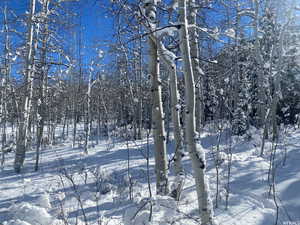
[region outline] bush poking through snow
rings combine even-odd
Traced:
[[[164,196],[156,196],[156,199],[142,199],[139,204],[128,209],[125,213],[123,217],[123,221],[124,225],[144,225],[142,224],[160,225],[164,224],[165,225],[169,224],[184,225],[190,225],[199,224],[199,220],[183,213],[179,211],[177,207],[177,203],[172,197]]]

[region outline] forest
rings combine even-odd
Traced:
[[[195,225],[300,225],[300,2],[292,0],[64,0],[0,0],[0,197],[0,224],[7,225]]]

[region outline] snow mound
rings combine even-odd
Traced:
[[[48,209],[51,208],[50,199],[50,197],[48,193],[43,193],[43,194],[39,196],[36,202],[36,205],[41,207],[44,208]]]
[[[3,225],[30,225],[30,224],[24,221],[18,219],[16,220],[11,220],[7,222],[4,222]]]
[[[55,223],[55,219],[48,213],[46,209],[41,207],[30,204],[30,203],[25,202],[17,205],[14,205],[10,207],[10,212],[14,212],[13,215],[13,219],[5,223],[8,225],[41,225],[39,224],[47,225],[51,225]]]

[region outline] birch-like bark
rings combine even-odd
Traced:
[[[174,128],[175,152],[174,164],[175,166],[175,174],[177,178],[175,185],[172,189],[172,196],[177,200],[179,200],[180,195],[183,184],[183,180],[181,179],[183,174],[182,159],[183,149],[182,142],[181,127],[180,122],[179,107],[179,95],[177,81],[177,72],[175,62],[175,58],[171,58],[170,56],[175,55],[164,47],[162,43],[155,39],[154,35],[151,35],[152,40],[156,40],[155,43],[157,44],[159,57],[163,60],[169,72],[170,76],[170,84],[171,106],[171,116]]]
[[[164,195],[168,194],[169,190],[168,185],[168,171],[167,164],[166,145],[165,130],[163,120],[163,109],[162,105],[161,84],[160,76],[159,71],[159,64],[156,43],[149,37],[149,55],[150,53],[149,68],[150,69],[152,88],[151,86],[152,96],[152,125],[154,141],[155,160],[156,182],[157,194]]]
[[[258,65],[257,66],[257,82],[258,88],[257,92],[258,96],[258,102],[257,106],[258,116],[258,126],[263,126],[265,117],[266,117],[266,106],[265,108],[266,98],[264,86],[264,78],[263,67],[264,63],[260,50],[259,36],[258,31],[259,27],[258,23],[259,19],[259,2],[258,0],[254,0],[255,13],[253,14],[255,15],[254,22],[254,34],[255,44],[254,42],[255,57],[257,61]]]
[[[139,63],[138,61],[139,67],[139,74],[138,89],[139,93],[138,105],[138,139],[141,139],[142,137],[142,130],[143,112],[142,108],[143,102],[142,84],[143,69],[143,65],[142,45],[142,39],[140,36],[139,41],[139,52],[138,50],[139,58]],[[139,25],[139,32],[141,28]]]
[[[45,115],[45,96],[46,86],[48,75],[48,67],[46,64],[47,53],[47,49],[49,38],[48,21],[47,21],[49,13],[49,9],[50,0],[44,0],[42,3],[43,21],[44,24],[42,24],[43,28],[41,31],[42,36],[41,41],[42,39],[41,57],[40,62],[40,67],[41,71],[39,81],[39,95],[37,105],[37,137],[36,154],[35,171],[37,171],[39,166],[40,152],[42,144],[42,140],[44,131]]]
[[[151,76],[152,108],[152,125],[154,142],[155,160],[156,184],[156,190],[157,194],[161,195],[165,195],[169,193],[168,176],[167,156],[166,149],[166,142],[164,122],[164,116],[162,102],[162,90],[160,76],[158,50],[156,41],[151,38],[151,35],[148,39],[149,47],[149,72]],[[151,0],[150,1],[146,0],[144,5],[145,9],[145,15],[148,20],[149,25],[151,30],[156,30],[156,5],[157,1]]]
[[[189,9],[188,21],[191,26],[189,30],[190,40],[191,57],[194,77],[195,81],[195,96],[196,94],[195,102],[195,106],[196,126],[196,130],[199,134],[201,129],[203,125],[203,121],[204,109],[202,97],[202,77],[204,73],[200,66],[199,59],[199,45],[198,41],[199,37],[198,32],[196,26],[197,11],[198,7],[196,5],[196,1],[194,0],[190,0],[188,9]]]
[[[35,71],[34,58],[34,42],[33,38],[34,34],[34,18],[35,14],[36,0],[30,0],[30,11],[27,24],[28,28],[27,37],[27,44],[26,42],[27,52],[26,60],[25,77],[26,91],[24,97],[24,101],[22,109],[22,112],[20,112],[20,116],[17,143],[16,151],[15,155],[14,168],[17,173],[20,173],[22,167],[25,159],[25,152],[26,154],[28,136],[30,132],[30,120],[31,104],[33,92],[33,76]]]
[[[102,119],[101,114],[102,116],[101,107],[101,97],[102,96],[98,95],[97,100],[97,135],[96,144],[98,145],[101,139],[100,140],[101,128],[101,117]]]
[[[87,109],[86,113],[85,128],[85,138],[84,149],[84,153],[87,154],[88,152],[89,141],[91,132],[91,99],[92,101],[91,94],[92,76],[93,69],[92,65],[91,65],[89,73],[88,83],[87,98]]]
[[[82,76],[82,56],[81,52],[82,44],[81,29],[78,35],[78,56],[79,72],[79,76],[76,84],[76,73],[73,74],[74,84],[74,90],[75,92],[73,98],[72,96],[73,112],[73,135],[72,148],[76,148],[75,147],[77,135],[77,125],[79,118],[79,108],[78,93],[80,92],[80,88]],[[74,40],[76,43],[76,35],[74,32]],[[80,26],[81,24],[81,18],[80,20]]]
[[[4,32],[5,36],[4,57],[4,61],[3,65],[4,67],[3,72],[4,70],[3,76],[0,81],[0,89],[1,87],[0,93],[1,101],[0,108],[0,112],[1,118],[0,116],[1,136],[1,151],[2,155],[1,162],[1,166],[3,169],[5,158],[5,151],[6,139],[7,131],[6,133],[7,121],[7,114],[8,116],[7,107],[8,85],[11,68],[10,61],[10,50],[9,31],[8,27],[7,10],[7,6],[5,6],[3,11],[4,19]]]
[[[72,148],[75,148],[76,140],[77,130],[77,126],[78,114],[77,109],[76,96],[73,96],[72,100],[73,102],[73,129],[72,134],[73,132],[72,137],[73,135],[72,144]]]
[[[239,60],[239,53],[240,49],[239,40],[239,35],[241,34],[240,23],[240,18],[239,11],[240,9],[239,2],[238,0],[234,0],[236,1],[234,2],[236,14],[234,24],[234,49],[234,75],[232,81],[233,88],[232,93],[232,110],[233,112],[238,108],[239,94],[240,81]]]
[[[183,152],[181,128],[180,119],[179,96],[177,80],[177,71],[175,62],[176,58],[175,54],[165,48],[164,44],[153,34],[151,34],[150,37],[155,44],[158,51],[158,55],[160,59],[162,59],[168,70],[170,75],[170,81],[169,86],[170,84],[171,106],[171,116],[174,128],[175,152],[174,162],[175,166],[175,173],[178,179],[176,184],[172,191],[172,195],[175,199],[179,200],[181,189],[182,189],[183,181],[180,177],[183,175],[182,158]]]
[[[205,169],[206,165],[205,158],[205,154],[203,148],[201,147],[197,150],[196,141],[195,116],[195,85],[194,80],[193,69],[191,60],[189,39],[187,18],[186,11],[186,0],[178,0],[179,10],[179,23],[181,24],[180,31],[180,48],[183,59],[185,84],[186,114],[186,121],[185,126],[186,134],[185,138],[186,138],[187,149],[191,158],[195,181],[199,211],[201,218],[201,225],[209,225],[213,224],[213,210],[212,205],[209,194],[209,187],[208,180],[205,174]]]

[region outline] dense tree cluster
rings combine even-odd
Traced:
[[[294,1],[256,0],[215,1],[181,0],[166,1],[158,0],[97,2],[95,6],[110,16],[114,24],[115,34],[111,41],[107,43],[105,56],[111,62],[104,64],[102,50],[96,49],[94,58],[87,62],[82,53],[84,42],[82,35],[83,30],[77,17],[78,9],[85,1],[39,0],[28,0],[24,11],[14,10],[8,1],[0,1],[1,18],[0,113],[2,164],[4,163],[4,153],[13,142],[16,146],[15,161],[15,171],[20,173],[25,157],[25,153],[31,149],[36,150],[36,162],[35,169],[38,170],[40,149],[46,144],[55,144],[58,138],[64,139],[71,135],[74,148],[78,140],[82,141],[84,152],[88,154],[89,142],[102,136],[129,139],[141,139],[152,129],[156,161],[157,193],[164,195],[170,192],[176,199],[180,194],[181,188],[180,177],[184,172],[180,162],[185,150],[189,153],[193,166],[197,189],[199,209],[204,224],[212,224],[213,214],[209,197],[207,179],[205,175],[205,155],[196,142],[202,127],[211,121],[229,121],[233,135],[244,135],[250,126],[264,129],[263,139],[270,137],[277,138],[280,123],[293,124],[299,122],[300,105],[299,48],[300,30],[296,18],[299,13]],[[170,131],[174,132],[176,146],[174,154],[175,169],[179,182],[169,189],[166,149]],[[57,127],[63,128],[61,138],[56,135]],[[84,123],[84,133],[77,127]],[[12,136],[8,136],[8,128],[13,129]]]

